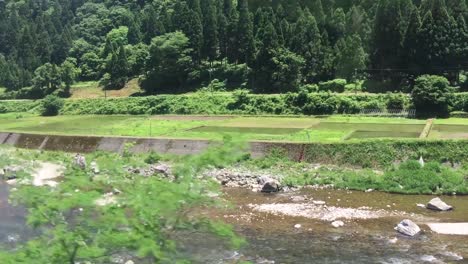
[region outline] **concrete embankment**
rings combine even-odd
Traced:
[[[468,140],[389,140],[369,140],[348,142],[326,143],[311,143],[275,142],[255,141],[249,142],[249,150],[252,157],[260,157],[270,153],[272,149],[279,149],[292,160],[314,163],[359,166],[378,168],[388,166],[394,163],[409,159],[420,159],[421,153],[425,153],[423,158],[427,161],[449,162],[453,165],[468,162]],[[149,138],[94,136],[73,136],[38,134],[0,132],[0,144],[9,145],[20,148],[84,153],[98,151],[122,152],[128,145],[132,152],[140,153],[151,152],[174,154],[198,154],[212,145],[219,144],[219,141],[191,139]]]
[[[9,145],[20,148],[85,153],[96,151],[122,152],[127,144],[130,144],[130,150],[137,153],[153,152],[175,154],[196,154],[201,152],[217,142],[213,141],[203,140],[168,139],[160,138],[144,138],[122,137],[84,136],[74,136],[54,135],[36,134],[16,133],[0,132],[0,144]],[[291,159],[297,160],[301,158],[302,149],[304,148],[304,144],[288,143],[254,142],[250,142],[250,151],[252,156],[257,157],[261,156],[268,152],[273,148],[280,148],[285,149]]]

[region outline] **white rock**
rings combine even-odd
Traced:
[[[32,174],[33,180],[32,184],[35,186],[49,186],[53,187],[57,186],[58,183],[52,180],[54,179],[62,176],[65,169],[66,168],[61,165],[55,164],[47,162],[44,162],[40,164],[40,165]]]
[[[395,238],[391,238],[387,241],[392,244],[393,244],[397,243],[398,239],[399,238],[393,237]]]
[[[449,205],[444,202],[439,198],[434,198],[427,204],[427,208],[432,210],[441,211],[448,211],[453,209],[453,207]]]
[[[126,264],[133,264],[135,263],[131,260],[129,260],[124,263]]]
[[[423,204],[416,204],[416,206],[421,208],[425,208],[427,207]]]
[[[331,223],[332,226],[336,228],[342,227],[344,226],[344,222],[342,221],[335,221]]]
[[[373,189],[369,189],[364,192],[368,193],[373,192],[375,190]]]
[[[100,172],[99,166],[98,166],[97,162],[93,161],[90,164],[91,171],[95,174],[99,174]]]
[[[401,221],[394,229],[402,234],[409,236],[414,236],[420,232],[421,230],[419,226],[412,221],[407,219]]]
[[[316,205],[323,205],[327,203],[324,201],[313,201],[313,204]]]
[[[423,166],[424,168],[425,164],[423,157],[421,156],[419,160],[419,164],[420,164],[422,168]]]
[[[294,228],[298,229],[302,227],[300,224],[296,224],[295,226],[294,224]]]
[[[431,255],[422,255],[420,259],[425,262],[433,262],[437,260],[438,259]]]
[[[438,234],[453,235],[468,235],[468,223],[427,223],[427,224],[432,231],[438,233]]]

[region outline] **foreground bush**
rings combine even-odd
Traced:
[[[242,147],[228,141],[224,147],[215,148],[197,156],[182,157],[173,168],[174,180],[159,176],[146,177],[130,172],[124,168],[129,166],[142,167],[146,166],[138,156],[113,154],[102,152],[87,155],[86,160],[98,162],[101,172],[96,176],[91,168],[82,169],[72,165],[72,155],[57,153],[21,151],[0,152],[0,165],[25,164],[24,160],[53,160],[67,165],[64,176],[55,188],[34,186],[27,184],[18,185],[12,196],[12,201],[28,208],[27,222],[30,227],[38,231],[26,243],[18,242],[18,247],[11,251],[0,251],[0,264],[27,263],[112,263],[115,256],[128,255],[142,263],[190,263],[186,254],[178,254],[174,236],[184,232],[200,232],[206,235],[212,234],[223,239],[228,247],[238,248],[245,241],[235,235],[231,227],[198,214],[200,209],[217,205],[219,201],[209,197],[207,193],[219,191],[210,179],[201,180],[195,176],[209,166],[225,166],[237,161],[243,157]],[[104,197],[111,197],[106,202],[96,203]],[[29,178],[25,175],[21,176],[20,181]]]

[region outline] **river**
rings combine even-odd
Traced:
[[[225,189],[223,197],[233,205],[229,209],[207,213],[212,217],[220,219],[234,225],[237,232],[246,238],[248,245],[237,251],[225,250],[219,240],[205,234],[192,234],[182,239],[181,248],[185,254],[194,258],[196,263],[237,263],[240,259],[256,263],[414,263],[468,263],[468,236],[441,235],[433,233],[424,223],[431,222],[468,222],[468,196],[456,196],[444,197],[442,199],[456,208],[450,212],[435,212],[415,206],[418,204],[426,204],[433,196],[402,195],[373,192],[369,193],[353,191],[320,189],[304,189],[295,192],[275,194],[265,194],[255,193],[245,189]],[[344,219],[344,227],[334,228],[328,221],[300,216],[293,216],[276,213],[258,211],[255,206],[286,204],[291,207],[298,204],[312,203],[312,201],[324,201],[329,208],[364,208],[372,212],[377,211],[386,213],[381,217],[370,219]],[[25,228],[25,210],[8,205],[8,187],[4,184],[0,184],[0,238],[2,243],[12,246],[30,235],[31,231]],[[420,225],[423,233],[414,238],[409,238],[398,234],[393,229],[396,224],[406,218],[411,219]],[[296,199],[307,196],[307,200]]]

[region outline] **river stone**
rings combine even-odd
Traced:
[[[342,227],[344,226],[344,222],[342,221],[335,221],[331,223],[332,226],[336,228]]]
[[[99,174],[100,172],[99,166],[98,165],[96,161],[92,161],[90,164],[91,171],[95,174]]]
[[[81,169],[85,169],[86,167],[86,160],[84,156],[80,154],[76,154],[74,157],[73,161],[73,165],[79,167]]]
[[[280,189],[280,184],[276,180],[272,180],[267,182],[262,186],[261,192],[270,193],[274,192],[278,192]]]
[[[163,163],[159,164],[153,167],[154,169],[157,173],[161,173],[165,175],[166,175],[170,174],[171,170],[171,167],[169,165],[165,164],[161,164]]]
[[[407,219],[401,221],[394,229],[402,234],[409,236],[414,236],[420,232],[421,230],[419,226],[412,221]]]
[[[427,208],[432,210],[439,211],[448,211],[453,209],[453,207],[449,205],[448,205],[439,198],[434,198],[427,204]]]

